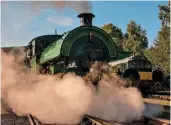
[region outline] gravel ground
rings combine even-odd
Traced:
[[[0,124],[3,125],[30,125],[29,122],[28,118],[26,117],[20,117],[15,115],[3,101],[2,99],[1,101],[1,123]]]
[[[19,117],[13,114],[4,114],[2,115],[1,116],[1,125],[30,125],[29,122],[28,118],[26,117]]]

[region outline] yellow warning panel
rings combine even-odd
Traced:
[[[152,80],[152,72],[138,72],[140,76],[140,80]]]

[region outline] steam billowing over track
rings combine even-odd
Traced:
[[[85,114],[94,115],[94,116],[109,120],[115,119],[117,121],[131,121],[134,119],[138,119],[141,117],[143,110],[143,103],[141,99],[141,95],[136,88],[126,88],[123,86],[124,80],[122,80],[117,76],[115,75],[108,77],[109,74],[106,74],[108,67],[104,65],[99,70],[99,66],[95,66],[93,70],[93,76],[100,71],[101,77],[97,89],[92,83],[96,78],[88,76],[88,80],[85,80],[78,76],[70,74],[65,75],[62,79],[55,76],[30,76],[26,67],[21,63],[22,59],[14,56],[10,54],[6,54],[2,52],[2,98],[14,112],[18,115],[26,115],[31,114],[40,120],[41,122],[50,124],[55,123],[59,124],[66,123],[70,123],[74,124],[79,122]],[[137,113],[131,115],[128,113],[133,111]],[[119,103],[122,108],[116,108]],[[121,112],[123,110],[127,111],[127,113]],[[114,111],[117,115],[113,115]],[[45,116],[44,114],[50,114]],[[129,106],[131,108],[126,108]],[[136,103],[133,102],[136,101]]]
[[[82,114],[83,116],[78,120],[77,125],[84,115],[88,114],[110,121],[115,121],[121,123],[130,123],[135,120],[142,119],[134,116],[135,112],[140,113],[139,116],[143,116],[143,109],[141,105],[143,106],[143,102],[139,101],[142,99],[139,92],[135,88],[130,88],[126,81],[123,80],[119,77],[114,74],[110,73],[110,68],[106,65],[102,63],[95,63],[92,67],[92,71],[83,78],[78,78],[82,81],[85,81],[87,87],[90,85],[91,90],[94,94],[90,97],[96,99],[92,103],[90,107],[86,112]],[[44,99],[40,101],[47,102],[48,100],[48,104],[53,103],[46,98],[40,98],[42,95],[36,99],[34,95],[29,97],[27,92],[32,91],[34,87],[38,86],[45,90],[57,82],[62,81],[55,76],[54,83],[49,78],[54,76],[41,77],[43,81],[41,82],[37,79],[38,77],[29,77],[25,83],[20,82],[25,80],[28,76],[27,72],[22,73],[25,69],[20,61],[24,60],[14,56],[10,54],[4,54],[2,51],[2,68],[5,70],[2,70],[2,93],[3,91],[2,97],[7,103],[13,111],[19,115],[26,115],[31,114],[37,117],[40,121],[47,122],[46,120],[44,121],[40,116],[35,114],[37,109],[37,113],[41,113],[43,106],[42,108],[43,103],[40,105],[36,106],[37,102],[35,101],[42,99]],[[62,98],[68,99],[72,99],[69,104],[73,106],[76,104],[72,102],[74,100],[71,96],[76,88],[72,88],[72,86],[70,77],[66,83],[67,86],[58,86],[57,92],[63,95]],[[52,120],[51,116],[55,115],[53,119],[59,121],[57,115],[50,112],[48,119]],[[85,116],[89,119],[94,119],[97,123],[100,123],[93,118],[95,117]],[[45,80],[50,80],[47,85],[43,84]],[[94,87],[94,81],[98,82],[97,88]],[[100,74],[100,80],[99,77],[95,77],[97,73]],[[122,107],[118,109],[118,104],[123,105]],[[30,109],[26,111],[27,107],[33,108],[35,110]],[[8,78],[10,74],[13,80]],[[134,108],[139,105],[142,108]],[[59,111],[60,107],[58,106],[56,111]],[[78,105],[74,111],[78,110]],[[40,110],[35,108],[40,106]],[[67,114],[63,120],[69,116]],[[47,108],[52,108],[53,111],[53,107],[49,107],[45,106]],[[89,101],[85,98],[83,98],[87,102]],[[37,87],[37,89],[37,95],[39,92]],[[132,110],[128,110],[128,109],[132,107]],[[131,114],[133,110],[134,110],[134,114]],[[106,114],[102,116],[102,112]],[[74,79],[78,79],[75,76]],[[62,91],[66,89],[68,91]],[[73,112],[69,112],[72,114],[73,116]],[[79,94],[74,93],[78,96]],[[14,94],[9,94],[12,92]],[[80,97],[82,98],[82,93]],[[20,98],[23,96],[25,98]],[[129,100],[132,98],[134,100]],[[60,104],[59,102],[55,104]],[[80,110],[85,110],[84,108]],[[99,113],[99,108],[101,110]],[[125,118],[129,116],[126,120]],[[44,90],[45,94],[48,94],[45,92]],[[50,96],[46,96],[49,98]],[[23,109],[22,107],[26,107]],[[70,123],[68,120],[68,124]],[[137,100],[134,102],[132,101]],[[51,87],[54,88],[56,87]],[[40,82],[40,86],[39,85]]]

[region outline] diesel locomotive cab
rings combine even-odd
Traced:
[[[125,75],[124,73],[129,74],[139,74],[135,76],[138,76],[134,79],[147,80],[152,80],[152,76],[151,71],[152,73],[152,67],[150,61],[148,61],[148,59],[144,56],[132,56],[134,57],[130,57],[127,61],[127,62],[124,63],[120,66],[126,66],[122,69],[123,71],[124,72],[123,75],[124,77]],[[129,69],[129,73],[128,72]]]
[[[146,58],[148,57],[143,56],[135,55],[137,56],[132,56],[119,61],[118,62],[117,64],[116,62],[114,67],[118,67],[117,68],[119,72],[118,74],[122,75],[124,78],[129,79],[130,82],[131,80],[132,85],[137,87],[141,90],[144,91],[145,89],[145,91],[150,89],[150,88],[153,84],[152,71],[152,67],[151,62]]]

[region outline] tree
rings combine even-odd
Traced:
[[[142,29],[141,26],[136,24],[134,20],[133,22],[132,19],[129,24],[127,26],[127,31],[124,35],[123,42],[123,46],[124,50],[132,52],[132,54],[142,53],[144,50],[144,49],[148,47],[148,40],[146,36],[146,30]]]
[[[162,21],[162,26],[169,26],[170,24],[170,1],[169,1],[167,6],[165,5],[160,5],[158,6],[159,10],[159,14],[158,18]]]
[[[146,56],[148,57],[156,69],[157,68],[161,68],[164,72],[165,74],[169,74],[170,72],[170,3],[169,1],[168,5],[160,5],[158,6],[159,10],[159,15],[158,17],[161,21],[161,28],[158,32],[157,36],[155,40],[154,46],[149,48],[149,49],[145,51]]]
[[[104,31],[106,31],[112,38],[114,40],[118,50],[123,50],[122,44],[123,38],[123,34],[121,30],[122,29],[120,29],[111,23],[107,24],[106,24],[101,27]]]

